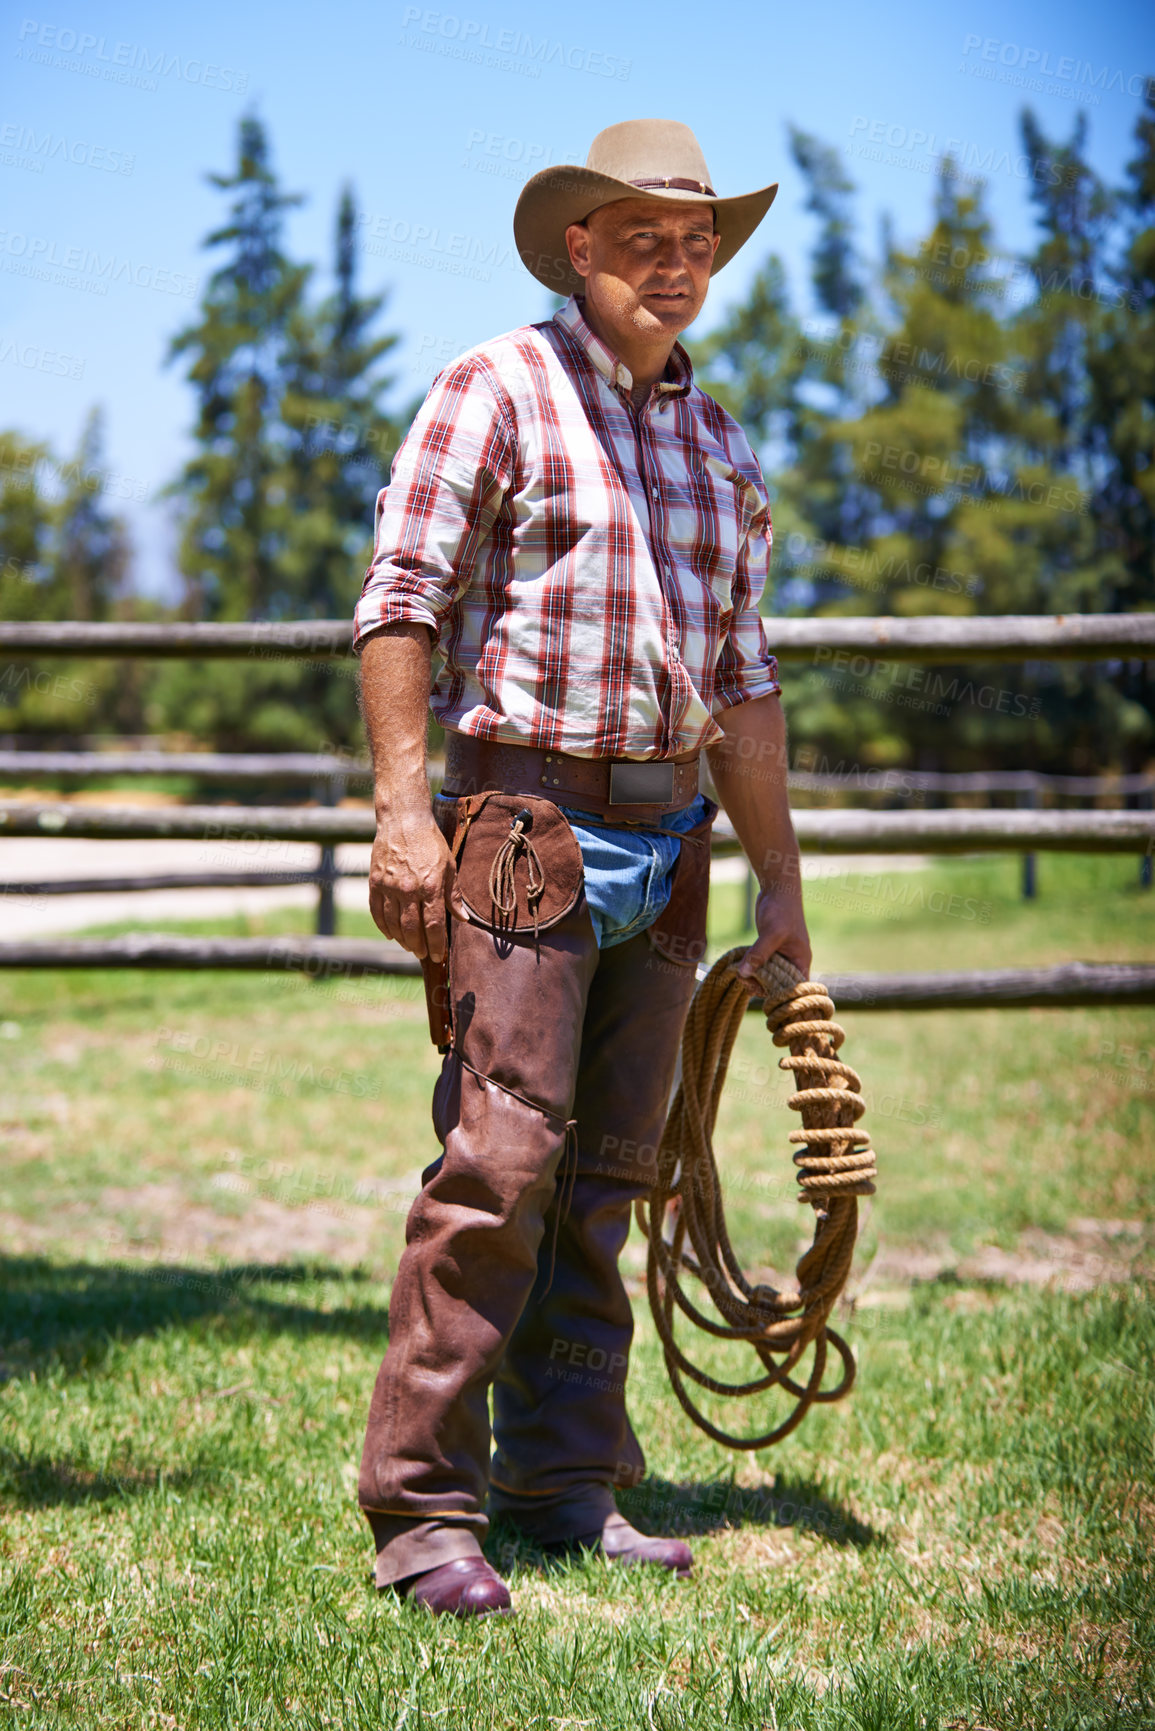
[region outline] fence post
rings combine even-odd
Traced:
[[[1140,858],[1139,883],[1141,888],[1150,889],[1152,884],[1152,846],[1149,842],[1147,849]],[[1136,797],[1136,807],[1140,810],[1150,810],[1153,802],[1152,790],[1148,788]]]
[[[328,937],[336,935],[336,918],[335,895],[336,869],[335,846],[323,844],[320,848],[316,932],[317,936]],[[331,808],[336,806],[344,795],[346,778],[335,775],[314,784],[314,797],[322,804]]]
[[[1037,899],[1037,874],[1036,870],[1037,860],[1034,852],[1024,852],[1022,860],[1022,899]],[[1037,785],[1033,785],[1028,789],[1021,790],[1017,801],[1019,808],[1037,809],[1039,802]]]

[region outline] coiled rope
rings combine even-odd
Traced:
[[[649,1240],[647,1287],[672,1386],[685,1412],[708,1436],[730,1448],[752,1450],[769,1446],[792,1432],[813,1404],[837,1401],[850,1392],[856,1365],[846,1342],[827,1322],[849,1273],[857,1231],[857,1197],[873,1193],[877,1169],[869,1135],[855,1127],[865,1108],[859,1076],[837,1055],[845,1037],[824,986],[808,980],[780,954],[758,971],[768,1028],[776,1046],[790,1048],[778,1066],[792,1073],[796,1088],[787,1105],[801,1113],[803,1129],[790,1132],[801,1200],[816,1210],[814,1240],[796,1265],[797,1290],[783,1291],[747,1281],[735,1256],[728,1233],[712,1137],[730,1056],[749,1003],[751,986],[731,970],[747,951],[739,947],[722,956],[696,990],[683,1035],[682,1074],[659,1149],[657,1179],[647,1203],[638,1203],[638,1219]],[[780,1386],[796,1401],[792,1412],[773,1429],[750,1437],[733,1437],[713,1423],[691,1401],[685,1378],[714,1395],[742,1397]],[[725,1383],[692,1365],[674,1339],[675,1308],[716,1339],[748,1341],[765,1371],[746,1383]],[[704,1313],[685,1292],[682,1275],[690,1274],[706,1289],[721,1321]],[[830,1347],[841,1361],[841,1379],[834,1388],[823,1388]],[[793,1374],[810,1347],[814,1357],[805,1382]]]

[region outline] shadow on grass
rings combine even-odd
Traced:
[[[121,1500],[162,1490],[183,1491],[194,1483],[203,1483],[206,1473],[189,1469],[168,1473],[154,1469],[95,1470],[65,1459],[54,1459],[45,1455],[20,1455],[7,1449],[0,1451],[0,1496],[8,1506],[29,1509],[87,1506]]]
[[[728,1530],[779,1528],[807,1532],[831,1545],[861,1550],[887,1544],[885,1536],[830,1498],[815,1483],[777,1478],[772,1486],[745,1487],[722,1481],[675,1482],[655,1477],[632,1489],[617,1491],[617,1500],[621,1513],[642,1531],[653,1536],[690,1538]],[[547,1573],[567,1567],[576,1550],[569,1553],[550,1551],[522,1534],[508,1520],[496,1519],[487,1546],[495,1565],[507,1569],[519,1565]]]
[[[777,1476],[771,1486],[742,1486],[725,1480],[674,1482],[651,1476],[636,1488],[618,1491],[617,1498],[622,1513],[641,1529],[664,1536],[694,1536],[727,1528],[774,1527],[808,1531],[832,1544],[863,1549],[885,1543],[882,1534],[827,1497],[816,1483]]]
[[[158,1264],[56,1264],[45,1258],[0,1258],[0,1382],[56,1365],[73,1374],[98,1367],[113,1344],[219,1318],[234,1335],[264,1334],[327,1335],[363,1340],[383,1349],[387,1336],[386,1300],[321,1309],[317,1303],[276,1297],[275,1288],[300,1288],[330,1281],[350,1285],[378,1285],[368,1273],[326,1265],[250,1264],[219,1268]]]

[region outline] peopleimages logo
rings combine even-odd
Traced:
[[[200,279],[141,261],[99,254],[83,246],[58,246],[54,240],[0,229],[0,269],[101,294],[107,294],[109,283],[119,282],[168,294],[192,298],[197,292]]]
[[[965,36],[962,53],[965,61],[977,51],[978,59],[971,63],[974,70],[983,62],[1006,69],[1016,68],[1019,73],[1037,78],[1052,77],[1062,84],[1106,92],[1115,91],[1146,99],[1155,93],[1155,80],[1142,73],[1126,73],[1120,68],[1111,68],[1106,64],[1096,70],[1092,63],[1075,56],[1061,56],[1054,62],[1050,51],[972,33]],[[1029,88],[1042,88],[1036,84],[1029,84]]]
[[[1049,156],[1033,158],[1022,152],[1017,153],[958,137],[942,137],[923,128],[855,115],[850,128],[851,142],[845,146],[845,153],[895,166],[914,168],[922,172],[944,172],[949,160],[963,173],[981,177],[1004,173],[1054,186],[1073,184],[1075,170],[1069,165],[1063,166]]]
[[[539,76],[541,65],[558,65],[574,71],[621,80],[629,78],[632,62],[610,54],[569,44],[544,36],[539,39],[516,28],[493,27],[489,23],[410,5],[403,10],[402,32],[412,29],[429,39],[430,50],[439,41],[436,51],[481,64],[495,65],[507,70],[511,61],[529,62],[525,69],[529,76]],[[402,36],[404,46],[427,47],[419,39]]]
[[[45,160],[58,160],[107,172],[132,175],[135,163],[135,155],[121,150],[68,138],[48,132],[40,133],[33,127],[13,122],[0,124],[0,147],[23,153],[36,159],[36,167],[40,168]]]
[[[78,380],[83,377],[85,366],[83,359],[33,344],[23,344],[14,339],[0,339],[0,364],[13,364],[29,370]]]
[[[248,74],[212,62],[162,49],[150,49],[135,43],[119,41],[110,46],[110,38],[25,18],[20,25],[17,58],[66,70],[71,70],[148,90],[157,89],[156,77],[176,77],[179,81],[242,95],[248,86]]]

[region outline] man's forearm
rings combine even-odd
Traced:
[[[778,950],[807,975],[813,960],[803,907],[799,852],[788,805],[785,721],[777,694],[729,708],[719,718],[726,738],[707,750],[708,763],[719,797],[761,886],[756,913],[758,937],[736,969],[748,978]]]
[[[431,637],[427,626],[400,622],[386,627],[367,641],[361,655],[362,708],[372,756],[375,804],[379,820],[429,803],[429,792],[426,771],[426,741],[431,668]]]
[[[799,876],[799,851],[788,804],[786,732],[780,699],[774,695],[729,708],[718,718],[727,736],[707,751],[707,760],[717,793],[762,888],[797,883]]]
[[[440,964],[446,953],[446,904],[452,891],[453,865],[446,842],[433,819],[425,762],[426,727],[431,665],[431,636],[425,625],[399,624],[387,627],[368,641],[361,656],[363,712],[372,752],[377,829],[369,871],[369,907],[380,930],[419,957]]]

